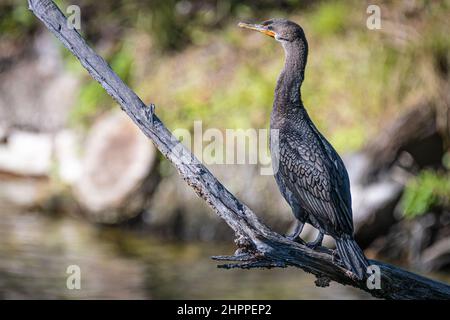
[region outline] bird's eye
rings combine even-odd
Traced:
[[[268,25],[267,28],[269,30],[273,30],[273,29],[272,25]]]

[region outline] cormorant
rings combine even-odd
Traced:
[[[282,44],[285,52],[285,64],[277,82],[270,122],[271,131],[278,130],[278,143],[271,140],[270,147],[276,182],[283,196],[290,205],[297,220],[297,225],[291,239],[296,240],[299,236],[305,223],[309,223],[319,230],[319,234],[316,240],[306,245],[314,248],[322,244],[324,234],[329,235],[335,239],[338,254],[347,269],[356,275],[359,279],[363,279],[367,270],[368,262],[362,251],[355,241],[353,235],[353,225],[350,188],[348,174],[342,160],[332,146],[317,129],[311,120],[302,102],[300,88],[304,79],[304,75],[308,52],[308,44],[303,29],[297,24],[291,21],[283,19],[272,19],[259,24],[240,23],[239,26],[261,32],[274,38]]]

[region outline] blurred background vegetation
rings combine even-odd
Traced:
[[[267,128],[272,104],[274,85],[283,63],[283,52],[277,41],[236,28],[239,21],[257,22],[274,17],[288,18],[302,25],[309,41],[310,51],[302,94],[304,102],[315,123],[342,155],[371,154],[370,149],[388,129],[406,114],[415,112],[418,104],[424,103],[434,114],[426,123],[433,128],[432,140],[405,139],[409,142],[393,147],[388,138],[382,150],[398,149],[395,158],[359,184],[353,181],[362,191],[355,196],[363,208],[369,197],[370,184],[395,176],[393,186],[401,185],[391,205],[380,205],[384,223],[379,229],[367,231],[367,223],[362,222],[361,236],[367,243],[368,255],[401,258],[399,262],[423,272],[447,270],[449,265],[450,166],[448,148],[448,131],[450,40],[448,36],[450,1],[375,1],[382,9],[382,30],[369,30],[366,26],[368,1],[316,1],[288,0],[266,1],[118,0],[104,1],[82,0],[55,0],[64,13],[68,5],[75,4],[81,8],[81,33],[121,77],[146,102],[156,103],[157,114],[170,129],[185,128],[192,130],[194,121],[202,120],[204,128]],[[200,202],[186,203],[195,196],[181,187],[182,183],[161,156],[157,156],[148,173],[153,187],[145,186],[144,200],[133,200],[114,211],[131,211],[107,228],[79,202],[73,182],[62,179],[57,168],[63,167],[52,153],[50,168],[46,174],[31,175],[34,183],[39,183],[39,196],[23,205],[5,205],[3,210],[8,219],[1,228],[8,232],[10,224],[25,228],[16,234],[24,252],[14,261],[33,265],[38,263],[26,254],[30,243],[22,238],[36,214],[43,215],[42,230],[63,230],[73,218],[82,231],[75,231],[87,246],[100,237],[104,243],[97,249],[101,254],[86,258],[94,264],[93,270],[103,270],[95,261],[104,255],[118,261],[110,276],[128,264],[133,266],[137,283],[126,289],[118,282],[119,297],[211,297],[213,291],[224,297],[260,298],[364,297],[354,291],[335,286],[330,289],[314,289],[311,278],[296,271],[272,271],[256,275],[220,272],[196,250],[219,254],[201,242],[219,241],[230,244],[231,234]],[[92,80],[76,59],[55,40],[41,40],[47,32],[23,3],[12,0],[0,0],[0,81],[4,84],[0,89],[1,104],[0,133],[5,148],[16,130],[50,135],[52,142],[60,132],[73,131],[80,141],[75,154],[83,156],[86,141],[97,123],[118,107],[97,83]],[[44,56],[50,47],[56,47],[59,67],[53,76],[59,84],[65,76],[76,81],[66,98],[68,107],[64,109],[50,103],[46,111],[36,111],[38,99],[29,92],[29,100],[17,100],[14,95],[26,97],[19,74],[50,84],[49,75],[34,78],[36,56]],[[290,221],[289,211],[276,191],[267,196],[267,203],[258,204],[264,196],[264,190],[274,190],[270,176],[262,182],[251,173],[253,193],[248,193],[235,168],[213,168],[229,188],[257,208],[268,222],[284,232]],[[7,279],[0,283],[0,297],[77,297],[53,287],[54,281],[36,283],[38,277],[48,278],[44,271],[39,271],[30,285],[21,284],[9,267],[0,262],[0,272]],[[56,260],[59,245],[71,258],[85,255],[83,249],[74,253],[70,243],[46,239],[43,233],[35,237],[45,244],[37,250],[55,265],[64,263]],[[21,192],[17,180],[24,178],[28,189],[30,179],[27,173],[0,168],[0,179],[4,180],[2,197]],[[423,164],[408,150],[412,145],[433,145],[436,140],[440,145],[420,153],[437,155],[440,161]],[[434,267],[423,267],[433,254],[424,250],[439,242],[447,246]],[[269,279],[265,288],[252,287],[235,296],[231,287],[257,280],[251,277]],[[0,261],[11,259],[16,245],[13,235],[0,246]],[[433,233],[422,226],[424,236],[418,240],[411,236],[416,227],[431,224],[429,216],[433,216]],[[192,285],[202,281],[200,274],[209,273],[220,281],[214,285]],[[193,266],[181,280],[173,272],[180,269],[179,260]],[[100,285],[87,293],[93,297],[103,297],[111,288]],[[174,242],[168,245],[169,254],[151,252],[167,238]],[[44,115],[58,113],[62,119],[49,129]],[[300,279],[304,292],[289,286],[292,278]],[[18,102],[34,101],[34,110],[19,112],[26,106]],[[31,113],[41,114],[44,120],[28,121]],[[120,155],[120,150],[102,158],[102,163]],[[268,288],[276,284],[280,295],[275,297]],[[194,246],[176,243],[180,240],[193,241]],[[59,92],[51,85],[48,94],[54,96]],[[158,240],[143,237],[149,233],[156,235]],[[283,213],[282,219],[275,213],[280,206]],[[397,241],[399,246],[393,250],[388,245]],[[369,240],[364,237],[364,232],[373,235]],[[435,276],[448,280],[448,274]],[[407,252],[397,252],[403,246]],[[182,290],[177,285],[191,288]]]

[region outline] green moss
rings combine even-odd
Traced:
[[[450,175],[447,173],[439,173],[427,170],[422,172],[415,178],[410,181],[406,187],[401,203],[406,217],[411,218],[421,215],[427,212],[435,206],[450,206]]]

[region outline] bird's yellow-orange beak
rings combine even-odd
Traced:
[[[266,26],[257,24],[250,24],[241,22],[237,25],[240,27],[249,29],[257,31],[265,34],[271,37],[275,37],[275,32],[271,31],[273,30],[268,30]]]

